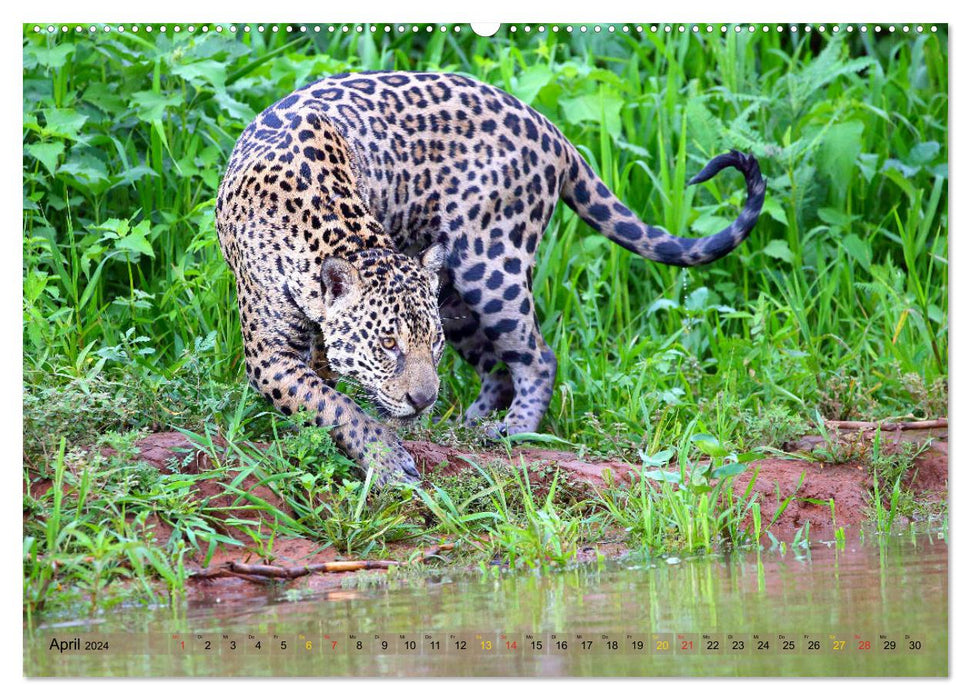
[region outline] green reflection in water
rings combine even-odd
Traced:
[[[298,600],[282,591],[230,603],[199,602],[177,611],[121,611],[104,620],[61,623],[24,631],[26,676],[227,676],[422,676],[514,676],[947,675],[947,543],[933,535],[876,539],[839,549],[819,544],[801,553],[754,552],[723,557],[626,561],[552,574],[436,575],[422,582],[376,588],[344,589]],[[109,652],[50,651],[54,638],[60,642],[109,640]]]

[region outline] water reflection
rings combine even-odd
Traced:
[[[412,584],[337,590],[305,597],[278,588],[260,597],[217,604],[193,604],[179,611],[125,611],[101,620],[25,630],[25,674],[30,675],[544,675],[942,675],[947,673],[947,543],[933,535],[849,541],[844,549],[820,544],[802,552],[758,552],[674,560],[638,558],[552,574],[462,574]],[[52,637],[115,635],[117,654],[60,654],[47,648]],[[198,647],[208,639],[213,653],[202,653]],[[259,651],[245,649],[258,641]]]

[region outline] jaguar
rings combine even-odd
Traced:
[[[464,421],[475,424],[505,410],[504,420],[485,424],[493,436],[536,431],[551,399],[558,361],[541,334],[532,291],[532,275],[541,238],[560,198],[594,230],[642,257],[668,265],[695,266],[718,260],[740,245],[753,229],[763,206],[766,183],[754,156],[734,151],[715,156],[688,184],[699,184],[730,166],[744,175],[747,198],[736,220],[719,233],[697,239],[679,237],[644,222],[618,199],[552,122],[518,99],[491,85],[457,74],[398,71],[336,74],[299,89],[266,108],[246,127],[234,147],[218,191],[215,217],[221,250],[235,277],[247,379],[283,414],[297,415],[330,432],[337,446],[363,469],[373,469],[375,484],[420,479],[414,462],[393,427],[422,415],[435,404],[440,386],[437,369],[446,341],[474,368],[481,382],[478,396],[464,412]],[[339,379],[359,388],[380,418],[375,418],[335,386]]]

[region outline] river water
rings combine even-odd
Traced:
[[[101,620],[49,622],[24,631],[24,671],[27,676],[855,676],[939,676],[948,674],[948,544],[939,534],[850,538],[842,549],[831,543],[800,550],[747,552],[723,556],[625,560],[552,573],[481,572],[437,575],[417,582],[355,586],[316,595],[278,589],[260,597],[220,602],[210,600],[172,609],[112,611]]]

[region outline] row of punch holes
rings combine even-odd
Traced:
[[[33,25],[34,33],[66,33],[72,30],[76,33],[147,32],[214,32],[245,33],[251,32],[322,33],[382,32],[387,33],[448,32],[472,31],[482,36],[491,36],[497,32],[500,25],[461,25],[401,24],[275,25],[170,24],[156,25]],[[520,25],[514,24],[507,27],[510,33],[524,32],[542,34],[546,32],[587,33],[685,33],[733,33],[805,32],[833,33],[874,32],[937,32],[937,25],[850,25],[740,24],[730,25],[720,24],[602,25],[598,24],[566,25]]]

